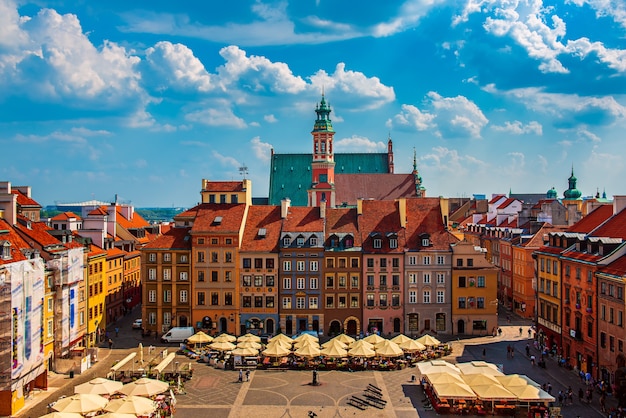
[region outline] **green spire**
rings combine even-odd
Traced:
[[[568,183],[569,187],[568,188],[564,193],[564,198],[567,199],[571,200],[580,199],[582,195],[582,194],[576,187],[577,183],[577,179],[574,174],[574,173],[573,163],[570,177],[568,179]]]
[[[319,105],[317,105],[315,111],[317,115],[317,118],[314,125],[314,131],[323,131],[334,132],[334,131],[330,117],[331,110],[330,105],[326,103],[324,93],[322,93],[322,98]]]

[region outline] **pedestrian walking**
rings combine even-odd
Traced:
[[[547,391],[550,395],[551,394],[552,388],[552,386],[550,382],[548,382],[547,385]]]
[[[521,326],[519,329],[519,335],[521,338],[523,330]]]
[[[528,330],[528,338],[530,339],[532,336],[532,331],[530,327]]]
[[[563,405],[564,398],[562,390],[559,390],[557,398],[559,406],[563,406]]]
[[[566,391],[567,398],[569,405],[573,405],[573,391],[571,387],[572,386],[568,386],[567,393]]]
[[[483,348],[482,355],[483,359],[487,358],[486,357],[486,350],[487,349]]]
[[[582,388],[579,388],[578,394],[579,402],[582,403],[584,398],[584,392]]]
[[[118,337],[119,333],[119,327],[115,327],[115,336]]]
[[[110,338],[109,337],[108,342],[109,349],[112,349],[113,344],[113,340]]]
[[[590,404],[592,400],[593,394],[592,396],[593,392],[591,389],[592,388],[588,388],[586,392],[586,395],[587,403]]]
[[[250,379],[250,370],[246,370],[245,377],[246,375],[246,381],[248,381],[249,383]]]
[[[530,355],[530,347],[528,343],[527,343],[525,347],[525,349],[527,357]]]
[[[243,374],[242,370],[239,370],[238,382],[241,383],[243,382]]]
[[[606,400],[606,394],[603,392],[601,395],[599,400],[601,412],[606,412],[605,402]]]
[[[534,366],[535,364],[535,356],[533,355],[531,355],[530,358],[531,365]]]

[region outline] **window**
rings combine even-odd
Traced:
[[[445,303],[445,292],[442,290],[438,290],[437,293],[437,302],[438,304],[442,304]]]
[[[464,297],[459,297],[458,300],[458,308],[461,309],[465,309],[466,307],[466,298]]]
[[[171,325],[171,312],[164,312],[163,315],[163,324],[168,326]]]
[[[466,277],[464,276],[459,276],[458,279],[458,287],[461,288],[465,288],[466,286]]]
[[[358,276],[351,276],[351,288],[356,289],[360,288],[359,287],[359,280]]]
[[[338,308],[346,308],[347,304],[347,297],[344,295],[340,295],[338,298]]]
[[[423,303],[428,304],[432,303],[431,302],[430,297],[430,290],[424,290],[423,295]]]
[[[205,305],[206,303],[205,296],[205,292],[198,292],[197,295],[197,304],[200,305]]]
[[[219,294],[216,292],[212,292],[211,295],[211,305],[219,305]]]
[[[326,288],[330,288],[334,287],[334,277],[332,276],[327,276],[326,279]]]
[[[254,307],[257,308],[262,308],[263,306],[263,297],[261,296],[254,296]]]
[[[303,289],[305,289],[305,278],[302,278],[300,277],[296,279],[296,284],[297,284],[296,288],[300,290]]]
[[[385,258],[381,258],[380,261],[380,267],[382,268],[386,268],[387,266],[387,259]]]
[[[424,247],[428,247],[430,244],[429,238],[423,238],[422,241],[422,246]]]
[[[437,284],[445,284],[445,273],[436,273],[436,276]]]
[[[469,258],[467,260],[467,265],[468,267],[472,267],[473,265],[473,259]]]
[[[373,240],[373,247],[376,249],[380,249],[382,246],[382,240],[379,238],[377,238]]]
[[[352,308],[358,308],[359,306],[359,299],[358,295],[351,295],[351,299],[350,306]]]
[[[397,248],[398,244],[397,238],[390,238],[389,241],[389,247],[393,249],[393,248]]]
[[[291,289],[291,278],[284,278],[283,281],[283,289]]]
[[[411,304],[416,304],[417,302],[417,293],[415,290],[411,290],[410,292],[409,290],[409,298],[408,303]]]
[[[163,261],[166,262],[171,262],[171,254],[169,253],[164,253],[163,256]]]
[[[310,271],[318,271],[319,269],[319,263],[316,259],[316,261],[310,261]]]
[[[47,308],[48,312],[52,312],[53,310],[53,299],[51,298],[50,297],[47,301]]]
[[[409,284],[417,284],[417,274],[415,273],[410,273],[409,272],[408,277]]]
[[[312,309],[318,309],[318,297],[309,297],[309,308]]]
[[[309,282],[310,284],[310,289],[318,289],[318,278],[310,278]]]
[[[300,260],[296,262],[297,270],[298,271],[305,271],[305,261]]]
[[[338,267],[341,268],[346,268],[346,259],[344,258],[339,258],[339,263]]]
[[[392,274],[392,286],[399,286],[400,284],[400,276],[398,274],[394,274],[393,276]]]
[[[415,256],[409,256],[408,259],[408,264],[411,265],[416,265],[417,263],[417,257]]]
[[[291,244],[291,238],[289,237],[284,237],[283,240],[283,246],[285,247],[289,247]]]
[[[291,271],[291,261],[287,260],[288,261],[283,261],[283,270],[286,271]]]
[[[148,315],[148,323],[151,325],[155,325],[156,323],[156,312],[149,312]]]
[[[359,259],[357,258],[351,258],[350,260],[352,269],[353,268],[359,268]]]
[[[398,294],[392,294],[392,306],[397,307],[401,306],[400,305],[400,295]]]
[[[171,290],[164,290],[163,298],[163,302],[168,303],[172,302],[171,301]]]
[[[373,287],[374,285],[374,275],[367,275],[367,286]]]
[[[218,282],[218,271],[211,271],[211,281],[214,282]]]
[[[291,309],[291,297],[283,297],[282,302],[282,308],[285,309]]]
[[[400,259],[396,257],[392,258],[392,267],[395,268],[399,268],[400,266]]]
[[[53,320],[49,320],[47,323],[47,337],[52,337],[53,333]]]
[[[199,263],[203,263],[205,260],[205,255],[204,251],[198,251],[197,254],[197,260]]]
[[[383,293],[379,294],[379,306],[382,307],[386,307],[387,305],[387,294]]]
[[[249,269],[250,267],[251,269],[251,258],[243,258],[243,268]]]
[[[431,257],[429,256],[424,256],[423,259],[423,265],[430,265],[431,263]]]
[[[197,278],[198,278],[198,282],[204,282],[205,280],[205,275],[204,271],[198,271]]]
[[[187,255],[180,255],[180,262],[183,263],[187,263]]]
[[[212,263],[217,263],[219,259],[218,254],[217,252],[211,252],[211,259]]]
[[[374,307],[375,305],[375,303],[374,294],[367,294],[366,297],[367,301],[366,305],[368,306],[366,307]]]
[[[311,237],[310,240],[310,246],[313,247],[318,245],[317,241],[317,237]]]
[[[188,291],[186,290],[180,290],[179,295],[179,301],[182,303],[187,303],[188,301]]]
[[[184,271],[179,273],[179,280],[182,281],[187,281],[188,279],[188,272]]]
[[[275,261],[273,258],[267,258],[266,260],[265,258],[266,269],[274,269],[274,265]]]
[[[366,259],[367,265],[368,268],[373,268],[374,266],[374,259],[372,258],[368,258]]]
[[[300,247],[304,245],[305,241],[306,240],[302,237],[298,237],[296,241],[296,245]]]
[[[333,308],[334,306],[334,296],[331,295],[326,297],[326,308]]]
[[[148,257],[149,258],[149,262],[156,262],[156,254],[154,253],[150,253]]]
[[[382,287],[386,287],[387,285],[387,276],[385,275],[380,275],[379,280],[380,286]]]
[[[163,280],[166,281],[170,281],[171,279],[171,269],[167,268],[163,269]]]
[[[269,308],[274,308],[274,296],[267,296],[266,299],[266,307]]]
[[[251,306],[251,296],[243,296],[243,299],[242,304],[244,308],[250,308]]]
[[[482,288],[484,288],[486,284],[485,285],[486,281],[485,276],[478,276],[477,279],[477,287]]]
[[[463,265],[463,259],[460,258],[456,260],[456,266],[458,267],[462,267]]]
[[[347,284],[346,276],[341,275],[338,279],[338,287],[343,288],[344,288],[348,285]]]
[[[227,271],[223,272],[225,273],[225,278],[224,276],[225,282],[231,282],[232,280],[232,272],[227,270]]]
[[[441,265],[445,264],[445,257],[443,256],[437,256],[437,262],[436,260],[437,265]]]
[[[151,280],[156,280],[156,269],[152,268],[151,267],[148,271],[148,279]]]
[[[262,287],[263,285],[263,276],[261,275],[255,275],[254,278],[254,286],[257,287]]]
[[[485,301],[484,297],[477,297],[476,300],[477,308],[482,309],[486,308],[485,307]]]
[[[245,287],[250,287],[252,284],[252,276],[248,275],[244,275],[243,278],[242,285]]]
[[[424,273],[423,276],[423,283],[426,284],[430,284],[431,280],[430,275],[430,273]]]

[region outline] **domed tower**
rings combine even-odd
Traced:
[[[316,106],[315,111],[317,115],[312,133],[313,139],[313,159],[311,164],[312,178],[311,188],[308,191],[309,196],[308,201],[308,206],[320,206],[322,201],[326,206],[335,207],[335,180],[334,175],[335,164],[333,150],[333,139],[335,132],[330,117],[331,110],[330,105],[326,103],[323,93],[320,104]]]
[[[547,199],[557,199],[558,195],[558,194],[554,186],[549,190],[547,191],[546,195]]]
[[[568,180],[569,187],[564,193],[564,198],[568,200],[577,200],[581,198],[582,194],[576,187],[577,183],[577,179],[574,174],[574,170],[572,165],[572,167],[571,174]]]

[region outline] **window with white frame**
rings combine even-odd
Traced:
[[[298,271],[305,271],[305,261],[301,260],[298,260],[296,264],[297,270]]]
[[[156,262],[156,253],[149,253],[149,257],[148,257],[150,262]]]
[[[382,240],[379,238],[377,238],[373,240],[373,247],[377,249],[380,249],[382,246]]]
[[[291,278],[283,278],[283,289],[291,289]]]
[[[163,269],[163,279],[164,281],[168,281],[171,280],[171,269],[167,268]]]
[[[155,303],[157,300],[156,294],[156,290],[149,290],[148,295],[148,301],[152,303]]]
[[[297,243],[295,244],[300,247],[304,245],[305,241],[306,240],[302,237],[298,237],[297,239]]]
[[[297,287],[296,288],[300,290],[303,289],[305,289],[305,278],[298,277],[296,280]]]
[[[486,284],[485,276],[478,276],[477,279],[477,287],[479,287],[484,288]]]
[[[180,262],[182,263],[186,263],[187,261],[187,255],[180,255]]]
[[[53,335],[53,320],[49,320],[47,323],[47,337],[52,337]]]
[[[164,290],[163,296],[163,300],[166,304],[167,303],[171,302],[171,290]]]
[[[287,236],[283,238],[283,246],[286,247],[290,246],[291,244],[291,238]]]
[[[310,246],[312,247],[317,246],[317,237],[311,237],[310,240]]]
[[[163,324],[169,326],[171,325],[171,313],[169,312],[164,312],[163,317]]]
[[[319,269],[319,262],[317,261],[310,261],[310,271],[318,271]]]
[[[155,325],[156,323],[156,312],[149,312],[148,315],[148,323],[151,325]]]
[[[188,301],[188,291],[186,290],[180,290],[179,295],[179,301],[182,303],[187,303]]]
[[[423,295],[423,303],[428,304],[432,303],[431,302],[431,297],[430,290],[424,290]]]
[[[149,269],[148,270],[148,279],[151,280],[156,280],[157,272],[155,268],[151,268]]]
[[[423,265],[430,265],[431,263],[431,257],[429,256],[424,256],[423,259]]]
[[[408,280],[409,284],[417,284],[417,273],[409,273],[408,276]]]
[[[430,244],[430,240],[427,238],[423,238],[422,241],[422,246],[424,247],[428,247]]]
[[[431,282],[431,277],[430,273],[423,273],[423,283],[426,284],[430,284]]]
[[[188,279],[188,272],[184,271],[179,273],[179,280],[182,281],[187,281]]]
[[[313,277],[311,278],[310,279],[310,289],[318,289],[319,284],[317,283],[319,282],[318,278],[314,277]]]
[[[79,318],[79,323],[80,325],[84,325],[85,321],[85,318],[84,311],[80,311]]]
[[[164,253],[163,256],[163,261],[166,262],[170,262],[171,260],[171,254],[169,253]]]
[[[291,297],[283,297],[282,302],[282,308],[285,309],[291,309]]]
[[[437,284],[445,284],[445,273],[438,273],[436,274],[437,280]]]
[[[305,309],[306,307],[305,300],[307,299],[304,297],[296,297],[296,309]]]
[[[409,296],[408,303],[411,304],[416,304],[417,302],[417,291],[413,290],[412,290],[410,291],[409,292]]]
[[[441,255],[438,255],[437,258],[437,262],[436,260],[437,265],[441,265],[445,264],[445,257]]]
[[[438,304],[442,304],[445,303],[445,292],[442,290],[438,290],[437,293],[437,302]]]
[[[318,297],[309,297],[309,309],[318,309]]]
[[[291,271],[291,261],[289,260],[285,260],[287,261],[283,261],[283,271]]]
[[[389,241],[389,247],[392,248],[397,248],[398,244],[398,242],[397,238],[390,238]]]
[[[417,265],[417,256],[409,256],[408,259],[408,264],[411,265]]]

